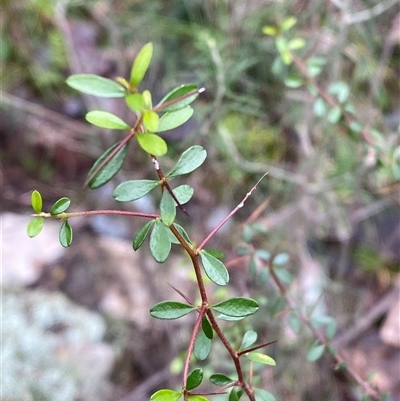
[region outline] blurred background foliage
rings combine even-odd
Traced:
[[[273,351],[279,363],[273,378],[261,375],[266,387],[272,384],[279,399],[292,400],[327,399],[331,400],[360,400],[357,390],[341,389],[345,379],[331,371],[328,359],[302,369],[311,335],[302,327],[290,331],[297,323],[285,313],[285,302],[269,282],[262,257],[254,257],[256,251],[287,254],[289,260],[283,264],[281,276],[303,309],[309,307],[321,314],[333,316],[342,334],[392,286],[399,272],[400,106],[399,88],[400,28],[400,5],[392,0],[310,0],[306,1],[246,0],[241,1],[211,0],[146,1],[138,0],[2,0],[1,42],[2,111],[1,146],[3,170],[3,210],[25,211],[29,203],[29,190],[38,188],[50,204],[60,196],[69,196],[85,208],[104,208],[109,206],[111,191],[103,190],[94,196],[80,189],[86,173],[95,159],[110,142],[110,132],[99,132],[82,121],[85,112],[98,107],[125,116],[113,100],[95,100],[79,95],[66,86],[64,78],[73,73],[93,73],[112,78],[128,75],[133,58],[143,44],[152,41],[155,45],[155,55],[144,84],[157,100],[175,85],[194,81],[208,89],[196,102],[194,120],[169,135],[170,152],[163,162],[169,167],[177,154],[192,144],[202,143],[209,155],[205,167],[190,178],[198,196],[190,208],[193,237],[198,240],[239,202],[264,171],[269,173],[229,228],[228,235],[218,237],[214,245],[228,252],[238,290],[256,295],[263,305],[262,317],[232,327],[232,334],[252,327],[270,340],[280,338]],[[282,35],[305,39],[306,46],[294,52],[306,70],[305,76],[297,64],[284,64],[275,44],[275,38],[261,33],[264,26],[277,26],[292,16],[297,17],[297,24]],[[144,157],[135,153],[119,180],[153,174]],[[349,110],[351,122],[321,99],[321,93],[329,95]],[[313,80],[320,92],[301,86],[287,84],[300,79]],[[320,63],[315,75],[310,59]],[[151,208],[151,200],[137,208]]]

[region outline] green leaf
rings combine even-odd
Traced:
[[[326,326],[326,335],[329,340],[333,338],[336,333],[337,329],[337,323],[335,319],[329,316],[321,315],[323,316],[316,316],[311,318],[310,321],[313,327],[317,328],[317,329],[323,326]]]
[[[37,213],[41,213],[42,211],[42,198],[40,193],[36,190],[35,189],[32,193],[31,198],[31,203],[32,207],[36,214]]]
[[[190,105],[184,108],[173,112],[168,112],[163,115],[160,119],[159,123],[158,132],[168,131],[176,128],[184,124],[190,119],[193,114],[193,109]]]
[[[181,398],[182,394],[172,390],[166,389],[161,389],[163,390],[159,390],[151,396],[150,401],[177,401]]]
[[[259,362],[260,363],[269,365],[274,366],[276,365],[276,363],[274,359],[268,356],[258,352],[251,352],[245,355],[247,358],[255,362]]]
[[[157,156],[161,156],[167,153],[168,148],[166,143],[163,138],[155,134],[149,133],[140,133],[135,135],[141,148],[152,155]]]
[[[126,95],[126,91],[121,85],[114,81],[103,77],[91,74],[76,74],[67,78],[66,83],[72,88],[84,93],[100,97],[112,98],[117,97],[123,97]]]
[[[176,198],[179,202],[182,205],[188,202],[192,197],[194,193],[194,190],[190,185],[184,184],[173,189],[173,192]]]
[[[154,220],[147,223],[139,229],[139,230],[135,236],[133,242],[133,248],[135,251],[138,250],[143,243],[147,236],[153,223],[154,223]]]
[[[257,388],[255,388],[254,391],[255,391],[256,401],[276,401],[276,399],[272,394],[267,391],[263,389]]]
[[[64,212],[70,205],[71,201],[69,198],[65,197],[63,197],[56,201],[51,208],[50,213],[52,215],[56,215]]]
[[[204,249],[204,251],[218,259],[225,259],[227,257],[225,253],[219,250],[215,249]]]
[[[156,112],[149,110],[147,110],[143,112],[143,122],[147,130],[147,131],[154,132],[158,131],[160,120],[159,116]]]
[[[168,191],[164,189],[161,200],[160,205],[160,210],[161,218],[163,222],[166,226],[170,226],[174,222],[176,214],[176,207],[174,199],[172,197]]]
[[[297,23],[297,19],[294,17],[293,16],[286,18],[280,25],[280,30],[284,32],[290,29]]]
[[[223,374],[217,373],[218,374],[213,374],[210,376],[210,380],[213,384],[221,386],[225,386],[235,381],[234,380]]]
[[[131,110],[135,112],[139,112],[143,110],[145,107],[145,103],[143,97],[143,95],[138,93],[133,93],[135,94],[130,94],[125,97],[125,101],[127,105]]]
[[[307,354],[307,360],[311,362],[314,362],[318,360],[323,354],[325,350],[325,345],[320,345],[317,343],[313,343],[310,348]]]
[[[293,50],[297,50],[302,48],[305,47],[306,43],[306,41],[302,38],[292,38],[288,43],[288,49]]]
[[[287,87],[292,88],[297,88],[301,87],[304,83],[304,82],[301,78],[294,76],[290,76],[286,78],[284,82]]]
[[[277,35],[279,31],[278,31],[277,27],[273,26],[267,26],[269,25],[262,27],[262,32],[267,35],[271,36],[275,36]]]
[[[288,262],[289,260],[289,255],[286,253],[279,253],[274,257],[273,262],[274,265],[282,265]]]
[[[234,387],[233,387],[229,395],[228,401],[237,401],[239,400],[239,396],[236,388]]]
[[[197,368],[193,370],[189,375],[186,382],[186,390],[190,391],[191,390],[199,386],[203,380],[203,371],[201,368]]]
[[[27,235],[31,238],[35,237],[41,233],[44,223],[44,218],[40,217],[36,217],[29,222],[27,228]]]
[[[95,110],[87,113],[85,117],[88,122],[96,126],[103,128],[111,129],[128,130],[132,128],[119,117],[109,112],[103,111]]]
[[[190,244],[192,244],[192,242],[183,227],[178,224],[174,223],[175,228],[176,228],[184,239]],[[175,240],[178,240],[175,237],[174,235]],[[179,241],[175,242],[179,244]],[[173,236],[172,232],[171,233]]]
[[[146,43],[141,49],[138,53],[133,63],[131,71],[130,82],[132,85],[136,86],[142,81],[147,70],[150,64],[153,53],[153,47],[152,43]]]
[[[202,329],[205,335],[211,340],[213,339],[213,330],[211,325],[206,316],[203,316],[202,323]]]
[[[258,304],[254,299],[241,297],[236,297],[211,306],[212,309],[218,312],[228,316],[237,317],[241,317],[248,316],[255,313],[259,308]]]
[[[209,401],[209,399],[203,396],[199,395],[188,395],[188,401]]]
[[[327,112],[327,106],[325,101],[321,98],[317,98],[313,106],[313,111],[316,116],[321,117],[325,116]]]
[[[161,183],[155,180],[149,180],[145,179],[143,180],[132,180],[126,181],[118,185],[113,192],[113,196],[117,201],[122,202],[128,202],[136,200],[144,196]]]
[[[171,241],[168,233],[168,229],[160,220],[156,220],[152,231],[150,237],[150,249],[151,253],[155,260],[159,263],[163,263],[167,258],[171,250]]]
[[[239,321],[245,318],[245,316],[235,317],[229,316],[224,314],[220,314],[216,317],[219,319],[227,321]]]
[[[335,107],[328,111],[327,119],[330,123],[335,124],[341,119],[342,115],[342,109],[341,111],[340,107]]]
[[[205,160],[207,156],[206,150],[202,146],[195,145],[184,151],[175,166],[172,170],[166,177],[172,177],[180,175],[188,174],[198,168]]]
[[[220,285],[226,285],[229,281],[229,275],[228,271],[223,263],[219,260],[210,254],[203,250],[200,254],[204,270],[207,275],[215,284]]]
[[[155,318],[162,319],[170,320],[177,319],[186,315],[196,309],[191,305],[187,304],[173,301],[164,301],[154,305],[150,310],[151,316]]]
[[[313,57],[307,60],[307,72],[309,77],[315,77],[319,75],[322,71],[325,64],[326,64],[326,60],[324,58],[320,57]]]
[[[201,329],[198,334],[195,341],[194,350],[194,354],[198,360],[205,360],[208,356],[211,350],[211,339],[209,339],[203,331],[202,329]]]
[[[59,241],[62,246],[67,248],[71,245],[73,236],[72,229],[69,224],[68,220],[64,220],[64,221],[61,226],[59,234]]]
[[[248,348],[252,345],[257,341],[257,334],[255,331],[251,330],[248,330],[244,335],[241,346],[240,345],[240,350],[244,350]]]
[[[170,112],[182,109],[184,108],[194,101],[198,96],[198,92],[197,92],[190,96],[184,98],[184,99],[180,100],[175,103],[165,107],[161,107],[165,103],[177,99],[190,93],[198,90],[198,86],[195,84],[184,84],[172,90],[160,101],[156,107],[161,110],[161,109],[166,112]]]
[[[344,103],[348,100],[350,93],[350,89],[347,83],[341,81],[337,81],[330,84],[327,90],[328,93],[336,96],[339,103]]]
[[[104,185],[112,179],[118,172],[121,168],[125,160],[127,152],[127,145],[124,145],[101,169],[89,182],[88,185],[90,188],[95,189],[100,187]],[[116,143],[102,154],[97,160],[89,171],[88,176],[91,176],[98,166],[104,162],[112,151],[120,144]]]
[[[147,110],[151,110],[153,108],[152,105],[152,96],[150,91],[146,90],[144,90],[142,94],[144,102],[144,106]]]

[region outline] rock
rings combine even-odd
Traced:
[[[24,286],[29,285],[36,281],[41,275],[46,264],[52,263],[61,257],[64,252],[64,248],[59,244],[58,237],[60,223],[53,221],[46,221],[43,230],[40,235],[32,239],[27,236],[26,229],[28,224],[31,219],[30,215],[20,215],[12,213],[5,213],[0,216],[0,224],[2,228],[2,285],[13,285]]]

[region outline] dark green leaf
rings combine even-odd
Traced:
[[[27,230],[27,235],[31,238],[35,237],[35,236],[39,235],[42,230],[44,223],[44,218],[40,217],[38,217],[33,219],[28,223]]]
[[[213,330],[211,325],[206,316],[203,316],[202,323],[202,329],[205,335],[211,340],[213,339]]]
[[[268,365],[275,366],[276,364],[275,360],[272,358],[268,356],[258,352],[251,352],[247,354],[246,353],[246,357],[251,360],[257,362]]]
[[[211,339],[208,338],[203,331],[204,330],[200,330],[195,341],[194,352],[194,354],[198,360],[205,360],[208,356],[211,350]]]
[[[196,145],[191,147],[184,152],[182,154],[177,163],[170,173],[166,176],[171,177],[187,174],[193,171],[199,167],[203,163],[207,156],[206,150],[202,146]]]
[[[198,369],[194,369],[189,375],[186,382],[186,390],[190,391],[191,390],[199,386],[203,380],[203,370],[200,368],[196,368]]]
[[[235,381],[234,380],[223,374],[214,374],[210,376],[210,380],[213,384],[221,386],[225,386]]]
[[[81,92],[92,95],[100,97],[112,98],[115,97],[124,97],[126,94],[126,90],[119,84],[112,80],[106,78],[91,74],[76,74],[69,77],[66,82],[69,86]]]
[[[238,397],[237,391],[235,387],[233,387],[229,395],[229,397],[228,401],[238,401],[239,399],[239,395]]]
[[[210,254],[203,250],[200,254],[204,270],[207,275],[210,279],[212,281],[216,284],[221,285],[226,285],[229,281],[229,275],[228,271],[225,266],[221,261]]]
[[[68,220],[64,220],[61,226],[59,234],[59,240],[60,244],[64,247],[68,247],[71,245],[73,236],[72,229],[69,224]]]
[[[175,201],[167,190],[164,190],[161,200],[160,205],[160,210],[161,218],[163,222],[166,226],[169,226],[174,222],[176,214],[176,210]]]
[[[119,117],[109,112],[103,111],[94,110],[87,113],[85,117],[88,122],[96,126],[103,128],[111,129],[128,130],[132,128]]]
[[[145,126],[147,131],[154,132],[158,131],[159,123],[159,117],[157,113],[153,111],[149,110],[147,110],[143,112],[143,122]]]
[[[150,310],[150,313],[154,318],[170,320],[177,319],[186,315],[196,309],[191,305],[187,304],[173,301],[164,301],[154,305]]]
[[[157,262],[160,263],[164,262],[167,258],[171,250],[171,243],[168,232],[168,228],[160,221],[156,220],[155,224],[150,236],[150,250],[152,255]]]
[[[192,95],[184,98],[184,99],[177,101],[177,102],[166,107],[160,107],[165,103],[177,99],[190,93],[198,90],[198,86],[195,84],[184,84],[172,90],[160,101],[156,107],[166,112],[170,112],[178,110],[187,107],[191,103],[198,97],[198,93],[196,92]]]
[[[236,297],[211,306],[212,309],[218,312],[228,316],[237,317],[244,317],[255,313],[259,308],[258,304],[254,299],[241,297]]]
[[[149,231],[154,221],[150,221],[140,228],[133,240],[133,248],[135,251],[138,250],[143,243],[148,234]]]
[[[136,200],[142,197],[148,193],[153,189],[161,183],[155,180],[144,180],[132,180],[126,181],[118,185],[114,190],[113,195],[116,200],[120,202],[128,202]]]
[[[70,205],[71,201],[69,198],[65,197],[63,197],[56,201],[51,208],[50,213],[52,215],[56,215],[65,212]]]
[[[215,249],[204,249],[204,251],[218,259],[225,259],[227,257],[225,253],[219,250]]]
[[[257,388],[255,388],[255,391],[256,401],[276,401],[276,399],[272,394],[267,391],[263,389]]]
[[[153,52],[153,47],[152,43],[146,43],[141,49],[138,53],[133,63],[131,71],[130,82],[132,85],[136,86],[142,81],[147,70],[150,64]]]
[[[177,401],[181,398],[182,394],[172,390],[166,389],[161,389],[163,390],[159,390],[151,396],[150,401]]]
[[[240,345],[240,350],[244,350],[248,348],[254,344],[257,340],[257,334],[255,331],[251,330],[248,330],[244,335],[241,346]]]
[[[161,156],[167,153],[168,148],[166,143],[163,138],[155,134],[149,133],[140,133],[135,135],[141,148],[147,152],[153,155],[157,156]]]
[[[37,213],[41,213],[42,209],[42,198],[40,193],[36,190],[35,189],[32,193],[31,198],[31,203],[32,207],[36,214]]]
[[[88,185],[90,188],[95,189],[100,187],[104,185],[112,179],[118,172],[121,168],[124,162],[127,152],[127,145],[124,145],[101,169],[89,182]],[[87,176],[91,176],[98,166],[104,162],[110,154],[120,143],[116,143],[102,154],[97,160],[92,167]]]
[[[179,202],[182,205],[188,202],[192,197],[194,193],[194,190],[190,185],[184,184],[173,189],[173,192],[176,198]]]
[[[188,121],[193,114],[193,107],[188,106],[184,108],[173,112],[168,112],[163,115],[160,119],[159,123],[158,132],[168,131],[176,128],[182,125]]]
[[[145,106],[143,95],[138,93],[133,93],[135,94],[130,94],[125,97],[125,101],[127,105],[131,110],[135,112],[139,112],[143,110]]]
[[[325,345],[319,345],[318,343],[314,343],[310,348],[307,355],[307,360],[311,362],[314,362],[318,360],[323,354],[325,350]]]

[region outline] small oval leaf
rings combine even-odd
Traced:
[[[150,401],[178,401],[180,397],[181,399],[182,394],[172,390],[168,389],[162,389],[160,390],[159,390],[151,396]]]
[[[210,381],[214,384],[220,386],[224,386],[234,382],[234,380],[223,374],[218,373],[210,376]]]
[[[147,70],[150,64],[153,52],[153,47],[152,43],[146,43],[141,49],[138,53],[133,63],[131,71],[130,81],[132,85],[136,86],[142,81]]]
[[[72,88],[84,93],[100,97],[112,98],[115,97],[123,97],[126,95],[126,91],[121,85],[114,81],[103,77],[91,74],[76,74],[67,78],[66,83]]]
[[[135,135],[141,148],[152,155],[159,156],[166,154],[168,149],[166,143],[163,138],[155,134],[147,133],[140,133]]]
[[[325,345],[321,344],[322,345],[318,345],[318,343],[314,343],[310,348],[307,355],[307,360],[311,362],[314,362],[318,360],[323,354],[325,350]]]
[[[135,251],[138,250],[143,243],[147,236],[154,221],[150,221],[140,228],[136,235],[135,236],[133,242],[133,248]]]
[[[251,352],[245,355],[250,360],[264,364],[275,366],[276,364],[275,360],[272,358],[268,356],[261,353],[255,352]]]
[[[184,152],[182,154],[177,163],[170,173],[166,176],[170,177],[187,174],[193,171],[199,167],[205,160],[207,156],[206,150],[202,146],[196,145],[191,147]]]
[[[87,113],[85,117],[88,122],[96,126],[103,128],[112,129],[127,130],[132,129],[127,123],[117,116],[112,113],[98,110],[94,110]]]
[[[200,254],[204,270],[209,278],[216,284],[221,285],[226,285],[229,281],[229,274],[226,268],[222,262],[210,254],[203,250]],[[220,312],[223,313],[225,312]]]
[[[191,390],[199,386],[203,380],[203,370],[200,368],[196,368],[191,372],[187,378],[186,385],[186,390],[190,391]]]
[[[173,192],[175,196],[179,203],[180,204],[182,205],[188,202],[192,197],[194,193],[194,190],[190,185],[184,184],[173,189]]]
[[[205,335],[211,340],[213,339],[213,330],[211,325],[206,316],[203,316],[202,323],[202,329]]]
[[[198,360],[205,360],[208,356],[211,350],[211,339],[208,338],[203,331],[204,330],[200,330],[195,341],[194,350],[194,354]]]
[[[125,160],[127,152],[127,145],[124,145],[101,169],[89,182],[88,185],[90,188],[95,189],[100,187],[104,185],[112,179],[118,172],[121,168]],[[95,170],[106,160],[109,155],[120,143],[116,143],[102,154],[97,160],[89,171],[88,176],[90,177]]]
[[[197,395],[188,395],[188,401],[210,401],[209,399],[203,396],[199,395],[195,394]]]
[[[32,193],[31,198],[31,203],[32,207],[36,214],[37,213],[41,213],[42,211],[42,198],[40,193],[36,190],[35,189]]]
[[[59,240],[60,244],[64,247],[68,247],[71,245],[73,236],[72,229],[69,224],[67,219],[62,224],[59,234]]]
[[[255,388],[255,391],[256,401],[276,401],[276,399],[272,394],[267,391],[263,389],[257,388]]]
[[[166,112],[170,112],[178,110],[186,107],[195,100],[198,96],[198,86],[195,84],[185,84],[171,90],[158,104],[156,107],[157,109],[162,110]],[[180,98],[180,96],[184,98],[170,105],[165,107],[162,107],[163,104]],[[196,92],[191,95],[186,96],[192,92]]]
[[[155,132],[158,131],[159,123],[160,120],[158,114],[153,111],[147,110],[143,112],[143,122],[145,126],[147,131],[151,132]]]
[[[254,344],[257,340],[257,336],[258,337],[256,332],[252,330],[248,330],[244,335],[241,346],[240,345],[240,350],[244,350],[248,348]]]
[[[150,250],[152,255],[157,262],[160,263],[164,262],[168,257],[171,250],[171,241],[168,233],[168,229],[160,220],[156,220],[155,224],[150,236]]]
[[[176,213],[176,208],[174,199],[172,197],[168,191],[164,189],[160,204],[160,210],[161,218],[163,222],[166,226],[168,226],[172,225],[175,219]]]
[[[135,94],[130,94],[125,97],[125,101],[127,105],[131,110],[135,112],[139,112],[143,110],[145,106],[145,101],[144,103],[143,95],[138,93],[133,93]]]
[[[52,215],[56,215],[65,212],[65,210],[67,210],[70,205],[71,201],[69,198],[65,197],[63,197],[56,201],[51,208],[50,213]]]
[[[255,313],[259,308],[258,304],[254,299],[241,297],[236,297],[211,306],[212,309],[218,312],[228,316],[237,317],[243,317],[251,315]]]
[[[27,230],[27,235],[31,238],[35,237],[35,236],[39,235],[42,230],[44,223],[44,218],[40,217],[38,217],[33,219],[28,223]]]
[[[151,307],[150,312],[151,316],[155,318],[162,319],[171,320],[180,318],[195,310],[195,308],[191,305],[179,302],[171,301],[165,301],[158,303]]]
[[[190,119],[193,114],[193,107],[188,106],[184,108],[173,112],[168,112],[163,115],[160,119],[159,123],[158,132],[168,131],[176,128],[184,124]]]
[[[147,194],[153,189],[161,183],[159,181],[151,180],[145,180],[132,180],[126,181],[118,185],[113,192],[113,196],[117,201],[122,202],[128,202],[136,200],[142,197]]]

